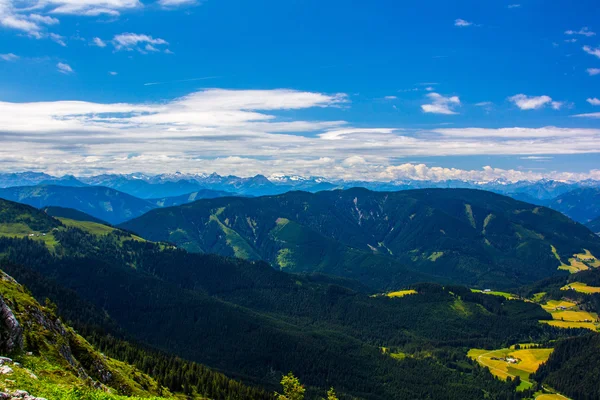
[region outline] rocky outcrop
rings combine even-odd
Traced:
[[[31,400],[46,400],[45,398],[37,397],[31,395],[27,392],[23,390],[17,390],[11,393],[4,392],[0,392],[0,400],[5,399],[18,400],[16,399]]]
[[[13,312],[4,300],[4,299],[0,294],[0,354],[8,354],[17,349],[21,349],[23,346],[23,330],[16,318]]]

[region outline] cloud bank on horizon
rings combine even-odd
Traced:
[[[444,179],[492,180],[500,178],[511,180],[551,178],[565,180],[600,179],[600,47],[594,25],[599,11],[589,1],[573,4],[568,17],[558,8],[545,4],[545,21],[536,20],[540,5],[505,3],[475,11],[470,5],[475,0],[453,5],[440,0],[438,9],[413,13],[410,28],[401,23],[408,6],[385,0],[370,5],[363,11],[345,7],[346,18],[360,21],[364,12],[380,24],[368,30],[357,23],[351,27],[332,22],[341,35],[332,34],[319,18],[334,15],[338,6],[310,0],[301,5],[281,5],[258,11],[240,6],[244,18],[231,16],[226,6],[217,1],[173,0],[0,0],[0,171],[38,170],[54,174],[209,172],[242,176],[284,174],[355,180]],[[280,25],[277,19],[301,11],[314,16],[303,21],[311,30],[288,20]],[[400,19],[394,26],[385,24],[388,14]],[[199,83],[210,80],[212,88],[198,88]],[[314,6],[321,14],[309,13]]]

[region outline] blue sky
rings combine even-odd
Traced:
[[[600,9],[593,1],[377,1],[363,2],[331,1],[131,0],[0,0],[0,141],[0,170],[36,169],[52,173],[142,172],[216,172],[242,175],[279,173],[384,180],[408,178],[522,179],[548,177],[563,179],[600,178]]]

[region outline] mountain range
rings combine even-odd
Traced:
[[[513,383],[500,381],[469,362],[463,350],[464,346],[500,346],[507,341],[542,340],[546,337],[562,337],[537,321],[550,316],[536,304],[475,293],[464,287],[423,284],[414,286],[415,295],[394,299],[344,287],[346,280],[324,275],[295,275],[275,270],[265,263],[191,253],[163,243],[154,243],[120,230],[91,222],[83,223],[63,218],[58,220],[32,207],[0,200],[0,249],[2,269],[28,288],[37,299],[50,298],[55,305],[45,302],[91,342],[109,354],[125,358],[170,389],[197,398],[241,399],[264,398],[246,389],[227,395],[223,388],[235,388],[234,383],[225,379],[215,381],[207,370],[192,374],[191,365],[178,358],[166,359],[160,351],[194,362],[200,362],[249,383],[274,390],[282,375],[291,370],[301,378],[314,398],[333,385],[342,398],[386,399],[393,398],[480,399],[484,392],[507,398],[514,390]],[[145,350],[122,343],[122,338],[145,344]],[[220,382],[219,390],[207,391],[210,382]],[[17,224],[25,225],[24,232],[35,232],[34,236],[16,231]],[[384,348],[406,356],[393,358]],[[200,383],[190,389],[190,379],[201,379]]]
[[[336,189],[346,189],[354,187],[362,187],[377,191],[393,191],[424,188],[466,188],[486,190],[511,196],[524,201],[528,199],[548,200],[578,188],[600,187],[600,181],[589,180],[583,181],[557,181],[545,179],[534,181],[521,181],[515,182],[499,179],[492,181],[445,180],[439,181],[407,179],[389,182],[329,180],[321,177],[311,177],[276,175],[268,177],[257,175],[252,177],[222,176],[215,173],[209,174],[185,174],[181,173],[150,175],[141,173],[129,174],[107,174],[94,176],[74,177],[69,175],[58,177],[36,172],[0,173],[0,187],[27,186],[42,184],[49,184],[67,186],[106,186],[145,199],[177,196],[203,189],[209,189],[247,196],[255,196],[280,194],[292,190],[300,190],[312,192]]]
[[[154,210],[140,217],[126,222],[120,226],[151,240],[169,242],[192,252],[214,253],[252,260],[266,260],[279,269],[294,272],[317,272],[355,279],[375,289],[389,289],[417,281],[451,281],[480,286],[510,287],[551,276],[575,254],[588,250],[600,255],[600,238],[581,225],[550,209],[529,204],[489,192],[469,189],[424,189],[395,192],[377,192],[356,188],[347,190],[324,191],[316,193],[296,192],[255,198],[231,197],[203,200],[176,207]]]
[[[282,194],[295,189],[314,193],[319,191],[360,187],[376,191],[398,191],[425,188],[460,188],[485,190],[504,195],[533,204],[546,206],[558,210],[578,222],[586,223],[600,216],[597,204],[600,182],[591,180],[566,182],[547,180],[513,182],[502,180],[483,182],[452,180],[440,181],[406,180],[390,182],[340,181],[329,181],[324,178],[276,175],[268,177],[261,175],[245,178],[233,176],[221,176],[217,174],[172,174],[150,175],[143,174],[113,175],[109,174],[76,178],[72,176],[55,177],[44,173],[25,172],[0,174],[0,188],[27,186],[92,187],[106,187],[148,201],[145,205],[137,200],[137,205],[142,207],[142,211],[136,210],[134,205],[113,203],[112,217],[107,220],[113,223],[119,223],[139,215],[149,208],[165,207],[183,204],[199,199],[232,196],[243,196],[250,197]],[[101,212],[97,205],[86,204],[96,202],[93,198],[87,202],[82,193],[84,204],[78,205],[74,201],[68,205],[102,219],[106,218],[106,210]],[[28,189],[12,189],[21,193],[17,195],[7,193],[6,198],[39,206],[39,196],[32,194],[38,199],[28,199]],[[65,204],[54,202],[42,205],[65,206]],[[46,201],[57,199],[61,196],[49,196]]]
[[[586,224],[587,227],[591,230],[599,235],[600,235],[600,217],[593,220]]]
[[[100,221],[105,221],[111,224],[117,224],[141,215],[155,208],[178,205],[203,198],[211,198],[230,195],[229,193],[203,189],[183,195],[174,197],[151,199],[142,199],[111,188],[99,186],[70,186],[48,185],[38,185],[36,186],[23,186],[4,188],[0,188],[0,198],[28,204],[37,208],[49,207],[57,207],[71,209],[85,213]],[[54,212],[62,212],[55,208],[50,210],[50,216]]]
[[[485,191],[468,189],[425,189],[383,193],[357,188],[312,193],[296,191],[274,196],[213,198],[173,207],[155,209],[118,227],[108,226],[79,211],[53,207],[39,208],[0,199],[0,269],[5,272],[0,281],[23,284],[36,301],[15,295],[15,288],[0,284],[0,296],[24,323],[23,349],[7,353],[42,378],[36,380],[15,364],[13,375],[0,375],[0,383],[55,399],[122,399],[115,394],[201,399],[266,399],[275,391],[282,376],[292,370],[306,386],[308,399],[321,398],[332,385],[341,399],[433,398],[438,399],[531,398],[547,384],[579,400],[593,389],[598,374],[588,369],[581,375],[586,361],[574,348],[600,357],[597,341],[581,329],[561,329],[544,323],[553,317],[537,303],[567,297],[597,313],[597,297],[560,290],[572,281],[598,286],[600,269],[592,268],[570,275],[564,270],[567,263],[587,263],[574,255],[586,252],[588,259],[600,253],[600,237],[558,212]],[[556,354],[535,378],[538,386],[522,387],[519,380],[500,381],[465,355],[471,349],[499,349],[520,343],[533,343],[556,348]],[[72,357],[45,330],[28,323],[28,312],[37,310],[62,319],[82,336],[71,341]],[[107,386],[104,397],[93,391],[68,363],[79,363],[93,381]],[[519,295],[474,292],[470,287],[515,287],[530,284],[515,290]],[[4,311],[0,316],[0,347],[14,325]],[[377,293],[402,289],[398,298]],[[53,395],[65,389],[70,397]],[[233,257],[199,253],[209,251]],[[573,377],[582,375],[583,385]]]

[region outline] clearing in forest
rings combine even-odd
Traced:
[[[578,305],[572,302],[563,300],[552,300],[541,306],[552,315],[553,320],[542,320],[539,322],[562,328],[582,328],[597,331],[600,326],[597,314],[581,310]]]
[[[403,290],[387,293],[387,296],[392,298],[397,297],[403,297],[407,295],[415,294],[418,293],[414,290],[410,289],[411,290]]]
[[[561,288],[561,290],[574,290],[583,293],[591,294],[594,293],[600,293],[600,287],[598,287],[588,286],[587,284],[579,282],[573,282]]]
[[[517,350],[506,348],[497,350],[472,349],[468,352],[468,356],[483,366],[488,367],[491,373],[501,379],[505,380],[509,378],[513,379],[518,376],[521,380],[521,384],[516,389],[521,391],[532,387],[533,383],[529,380],[529,376],[537,370],[541,364],[548,359],[554,349],[532,349],[530,348]]]

